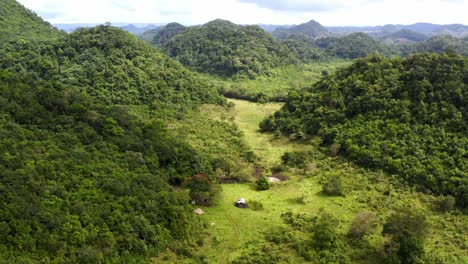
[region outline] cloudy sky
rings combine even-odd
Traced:
[[[305,0],[18,0],[25,6],[52,23],[102,23],[106,22],[165,23],[176,21],[186,25],[201,24],[217,18],[226,19],[236,23],[245,24],[299,24],[313,19],[327,26],[354,26],[396,24],[409,24],[419,22],[426,22],[444,24],[462,23],[468,26],[468,0]]]

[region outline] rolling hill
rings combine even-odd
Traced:
[[[288,36],[295,34],[302,34],[307,36],[311,38],[318,38],[328,36],[329,34],[328,30],[315,20],[309,20],[311,21],[305,23],[293,26],[286,28],[282,27],[275,29],[272,33],[273,36],[279,39],[283,39],[288,38]]]
[[[0,3],[0,43],[6,42],[11,40],[24,39],[47,39],[60,36],[63,33],[56,29],[49,23],[44,21],[33,12],[27,9],[19,3],[14,0],[2,0]]]
[[[368,35],[364,33],[354,33],[341,37],[329,37],[318,39],[315,42],[318,47],[324,51],[327,55],[342,58],[352,59],[357,58],[361,58],[373,53],[378,52],[386,55],[390,55],[390,51],[388,47],[382,43],[375,40]]]
[[[426,192],[438,194],[453,195],[461,206],[468,206],[468,182],[466,153],[468,128],[467,121],[468,59],[455,54],[416,54],[404,59],[387,59],[381,56],[373,56],[359,60],[350,67],[338,71],[335,75],[324,78],[302,93],[291,93],[282,109],[263,121],[260,128],[265,131],[279,131],[285,134],[293,134],[297,137],[308,136],[320,136],[325,145],[331,145],[338,152],[361,165],[384,170],[397,175],[400,179],[409,183]]]
[[[243,74],[253,78],[257,75],[267,73],[269,69],[279,66],[297,63],[298,59],[291,53],[287,47],[274,39],[266,32],[257,26],[240,26],[227,21],[218,19],[200,26],[189,27],[165,43],[162,47],[170,56],[176,59],[186,66],[194,70],[224,76],[231,76],[239,74]]]
[[[183,104],[189,107],[204,102],[220,102],[220,98],[215,89],[210,83],[143,41],[123,30],[109,26],[99,26],[94,28],[81,29],[57,41],[49,41],[38,43],[25,42],[21,44],[13,43],[6,45],[3,51],[4,59],[0,61],[0,67],[15,72],[23,73],[46,81],[55,81],[71,86],[97,98],[103,102],[110,104],[153,104],[160,105]]]

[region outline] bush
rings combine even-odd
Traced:
[[[306,162],[309,160],[310,153],[303,151],[295,151],[293,152],[286,152],[282,155],[281,159],[283,164],[290,167],[294,167],[301,168],[305,167]]]
[[[341,177],[336,175],[330,175],[332,176],[328,177],[327,182],[323,185],[322,192],[327,195],[332,196],[345,196],[344,191],[345,193],[344,188]]]
[[[449,195],[447,196],[441,196],[437,201],[437,209],[443,212],[447,212],[453,210],[455,206],[456,201],[454,197]]]
[[[369,211],[364,210],[357,213],[354,219],[348,232],[348,236],[352,238],[359,239],[363,238],[363,237],[374,229],[376,228],[376,220],[377,220],[374,213]]]
[[[264,209],[264,206],[262,202],[255,200],[250,200],[249,203],[249,208],[250,208],[255,211],[259,211]]]
[[[262,176],[256,181],[256,184],[257,190],[268,190],[270,188],[270,184],[267,178],[268,177]]]

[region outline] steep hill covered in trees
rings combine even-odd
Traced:
[[[439,35],[430,38],[422,42],[412,45],[408,45],[399,47],[403,54],[427,52],[441,53],[449,50],[460,54],[464,56],[468,56],[468,40],[446,35]]]
[[[320,136],[324,144],[331,145],[334,152],[339,152],[356,162],[365,166],[383,169],[416,186],[423,191],[455,196],[459,205],[468,206],[468,162],[467,158],[468,142],[468,108],[466,100],[468,96],[468,60],[458,55],[417,54],[404,59],[387,59],[378,55],[359,60],[349,67],[338,71],[335,75],[324,78],[302,93],[291,93],[282,109],[262,122],[261,127],[262,131],[279,131],[285,134],[294,134],[294,137],[311,136]]]
[[[185,138],[175,136],[167,131],[169,115],[179,119],[186,113],[197,115],[197,111],[189,111],[204,103],[225,103],[214,87],[206,80],[128,32],[109,26],[81,29],[67,36],[41,30],[46,23],[13,1],[11,5],[19,8],[11,14],[20,14],[11,21],[31,21],[29,28],[40,28],[40,37],[23,38],[22,28],[13,26],[2,28],[11,39],[2,41],[0,55],[0,263],[32,263],[41,262],[64,263],[141,263],[156,255],[177,240],[186,247],[199,241],[202,226],[194,216],[189,200],[209,193],[215,170],[224,165],[221,158],[216,159],[190,146]],[[235,129],[228,127],[224,130],[218,125],[224,131],[236,133]],[[176,192],[171,185],[184,189]],[[203,202],[211,197],[203,196]]]
[[[302,34],[293,34],[282,40],[282,43],[286,45],[291,51],[293,53],[302,61],[307,63],[315,61],[323,57],[323,53],[315,43],[314,39],[311,38]]]
[[[366,55],[371,54],[377,52],[388,55],[390,52],[389,48],[383,44],[375,40],[368,35],[364,33],[355,33],[342,37],[332,37],[322,38],[315,41],[316,45],[322,49],[327,55],[350,59],[359,58],[365,57]]]
[[[188,207],[189,198],[185,192],[175,193],[167,182],[177,183],[197,173],[210,174],[211,164],[200,159],[196,151],[185,143],[169,135],[160,121],[145,121],[129,113],[126,106],[106,106],[72,88],[58,84],[40,84],[29,77],[0,70],[0,168],[1,172],[0,183],[0,259],[9,263],[30,263],[46,259],[59,263],[99,263],[106,259],[121,262],[133,261],[157,254],[175,239],[193,240],[198,228],[197,223],[192,217],[192,210]]]
[[[311,20],[311,21],[301,24],[297,25],[287,28],[281,28],[281,27],[272,32],[273,36],[279,39],[284,39],[289,37],[290,35],[299,34],[307,36],[311,38],[315,38],[324,37],[328,35],[330,35],[329,34],[328,30],[315,20]]]
[[[417,32],[405,29],[403,29],[396,32],[394,32],[383,37],[383,41],[389,43],[397,43],[416,42],[420,42],[425,40],[429,38],[428,36]]]
[[[147,41],[151,44],[157,46],[159,46],[163,44],[169,40],[180,32],[186,29],[186,27],[176,22],[174,22],[166,25],[155,30],[151,30],[143,33],[141,38]]]
[[[127,32],[110,26],[100,26],[93,28],[79,30],[56,41],[49,41],[38,43],[25,41],[20,43],[14,42],[5,45],[2,51],[3,58],[0,62],[0,67],[15,72],[30,75],[35,79],[40,79],[46,82],[55,81],[73,87],[97,98],[103,102],[110,104],[151,104],[160,105],[164,104],[188,107],[201,103],[211,102],[215,103],[221,100],[214,87],[207,81],[141,40]]]
[[[41,18],[31,11],[25,8],[19,3],[14,0],[2,0],[0,3],[0,43],[11,40],[23,38],[24,39],[43,39],[56,37],[62,34],[56,29],[49,23],[42,20]]]
[[[188,28],[171,39],[162,46],[166,52],[186,66],[194,70],[224,76],[232,76],[238,74],[246,74],[251,77],[253,77],[258,74],[266,73],[270,69],[282,65],[297,63],[297,58],[291,53],[287,47],[274,39],[267,33],[257,26],[240,26],[227,21],[217,19],[202,26],[196,26]]]

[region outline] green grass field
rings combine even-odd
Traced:
[[[254,79],[227,79],[210,77],[224,92],[224,94],[236,94],[236,98],[255,98],[258,94],[262,93],[268,98],[273,101],[286,96],[289,91],[299,89],[310,86],[310,84],[316,82],[321,77],[323,72],[325,71],[331,74],[340,68],[350,65],[353,61],[347,60],[336,59],[331,61],[323,62],[317,62],[308,64],[304,64],[300,66],[289,66],[272,69],[268,76],[259,76]]]
[[[322,209],[340,219],[339,232],[346,233],[355,214],[362,209],[373,211],[376,215],[379,223],[377,229],[365,240],[371,250],[354,253],[353,263],[377,263],[381,261],[381,252],[384,241],[380,234],[385,219],[393,209],[406,204],[411,204],[427,213],[432,229],[426,243],[427,254],[447,259],[447,263],[467,263],[468,259],[467,249],[468,219],[464,214],[437,213],[430,209],[435,198],[412,191],[403,187],[394,187],[383,173],[360,168],[341,159],[320,155],[315,162],[314,172],[305,176],[301,170],[291,170],[284,172],[290,179],[286,181],[273,184],[271,189],[266,191],[257,191],[252,183],[222,185],[222,197],[216,206],[202,208],[207,214],[199,216],[207,227],[207,238],[202,246],[194,250],[191,257],[182,256],[169,250],[153,261],[156,263],[229,263],[250,249],[265,243],[264,235],[273,228],[285,225],[280,218],[281,214],[290,211],[314,215]],[[284,138],[276,139],[270,134],[262,134],[258,132],[258,124],[265,116],[282,107],[279,103],[258,104],[237,100],[231,100],[236,104],[235,108],[229,111],[216,106],[207,106],[201,110],[212,119],[235,122],[243,133],[245,142],[259,158],[259,162],[265,169],[279,164],[281,155],[286,151],[297,150],[313,150],[313,146],[289,141]],[[339,174],[344,177],[348,189],[346,197],[329,197],[321,194],[323,180],[331,173]],[[265,209],[258,211],[250,209],[240,209],[234,206],[234,202],[241,197],[250,201],[254,200],[262,202]],[[289,257],[289,263],[302,263],[307,262],[290,249],[284,248],[283,253]],[[385,190],[392,190],[389,195]],[[399,188],[396,192],[393,188]]]

